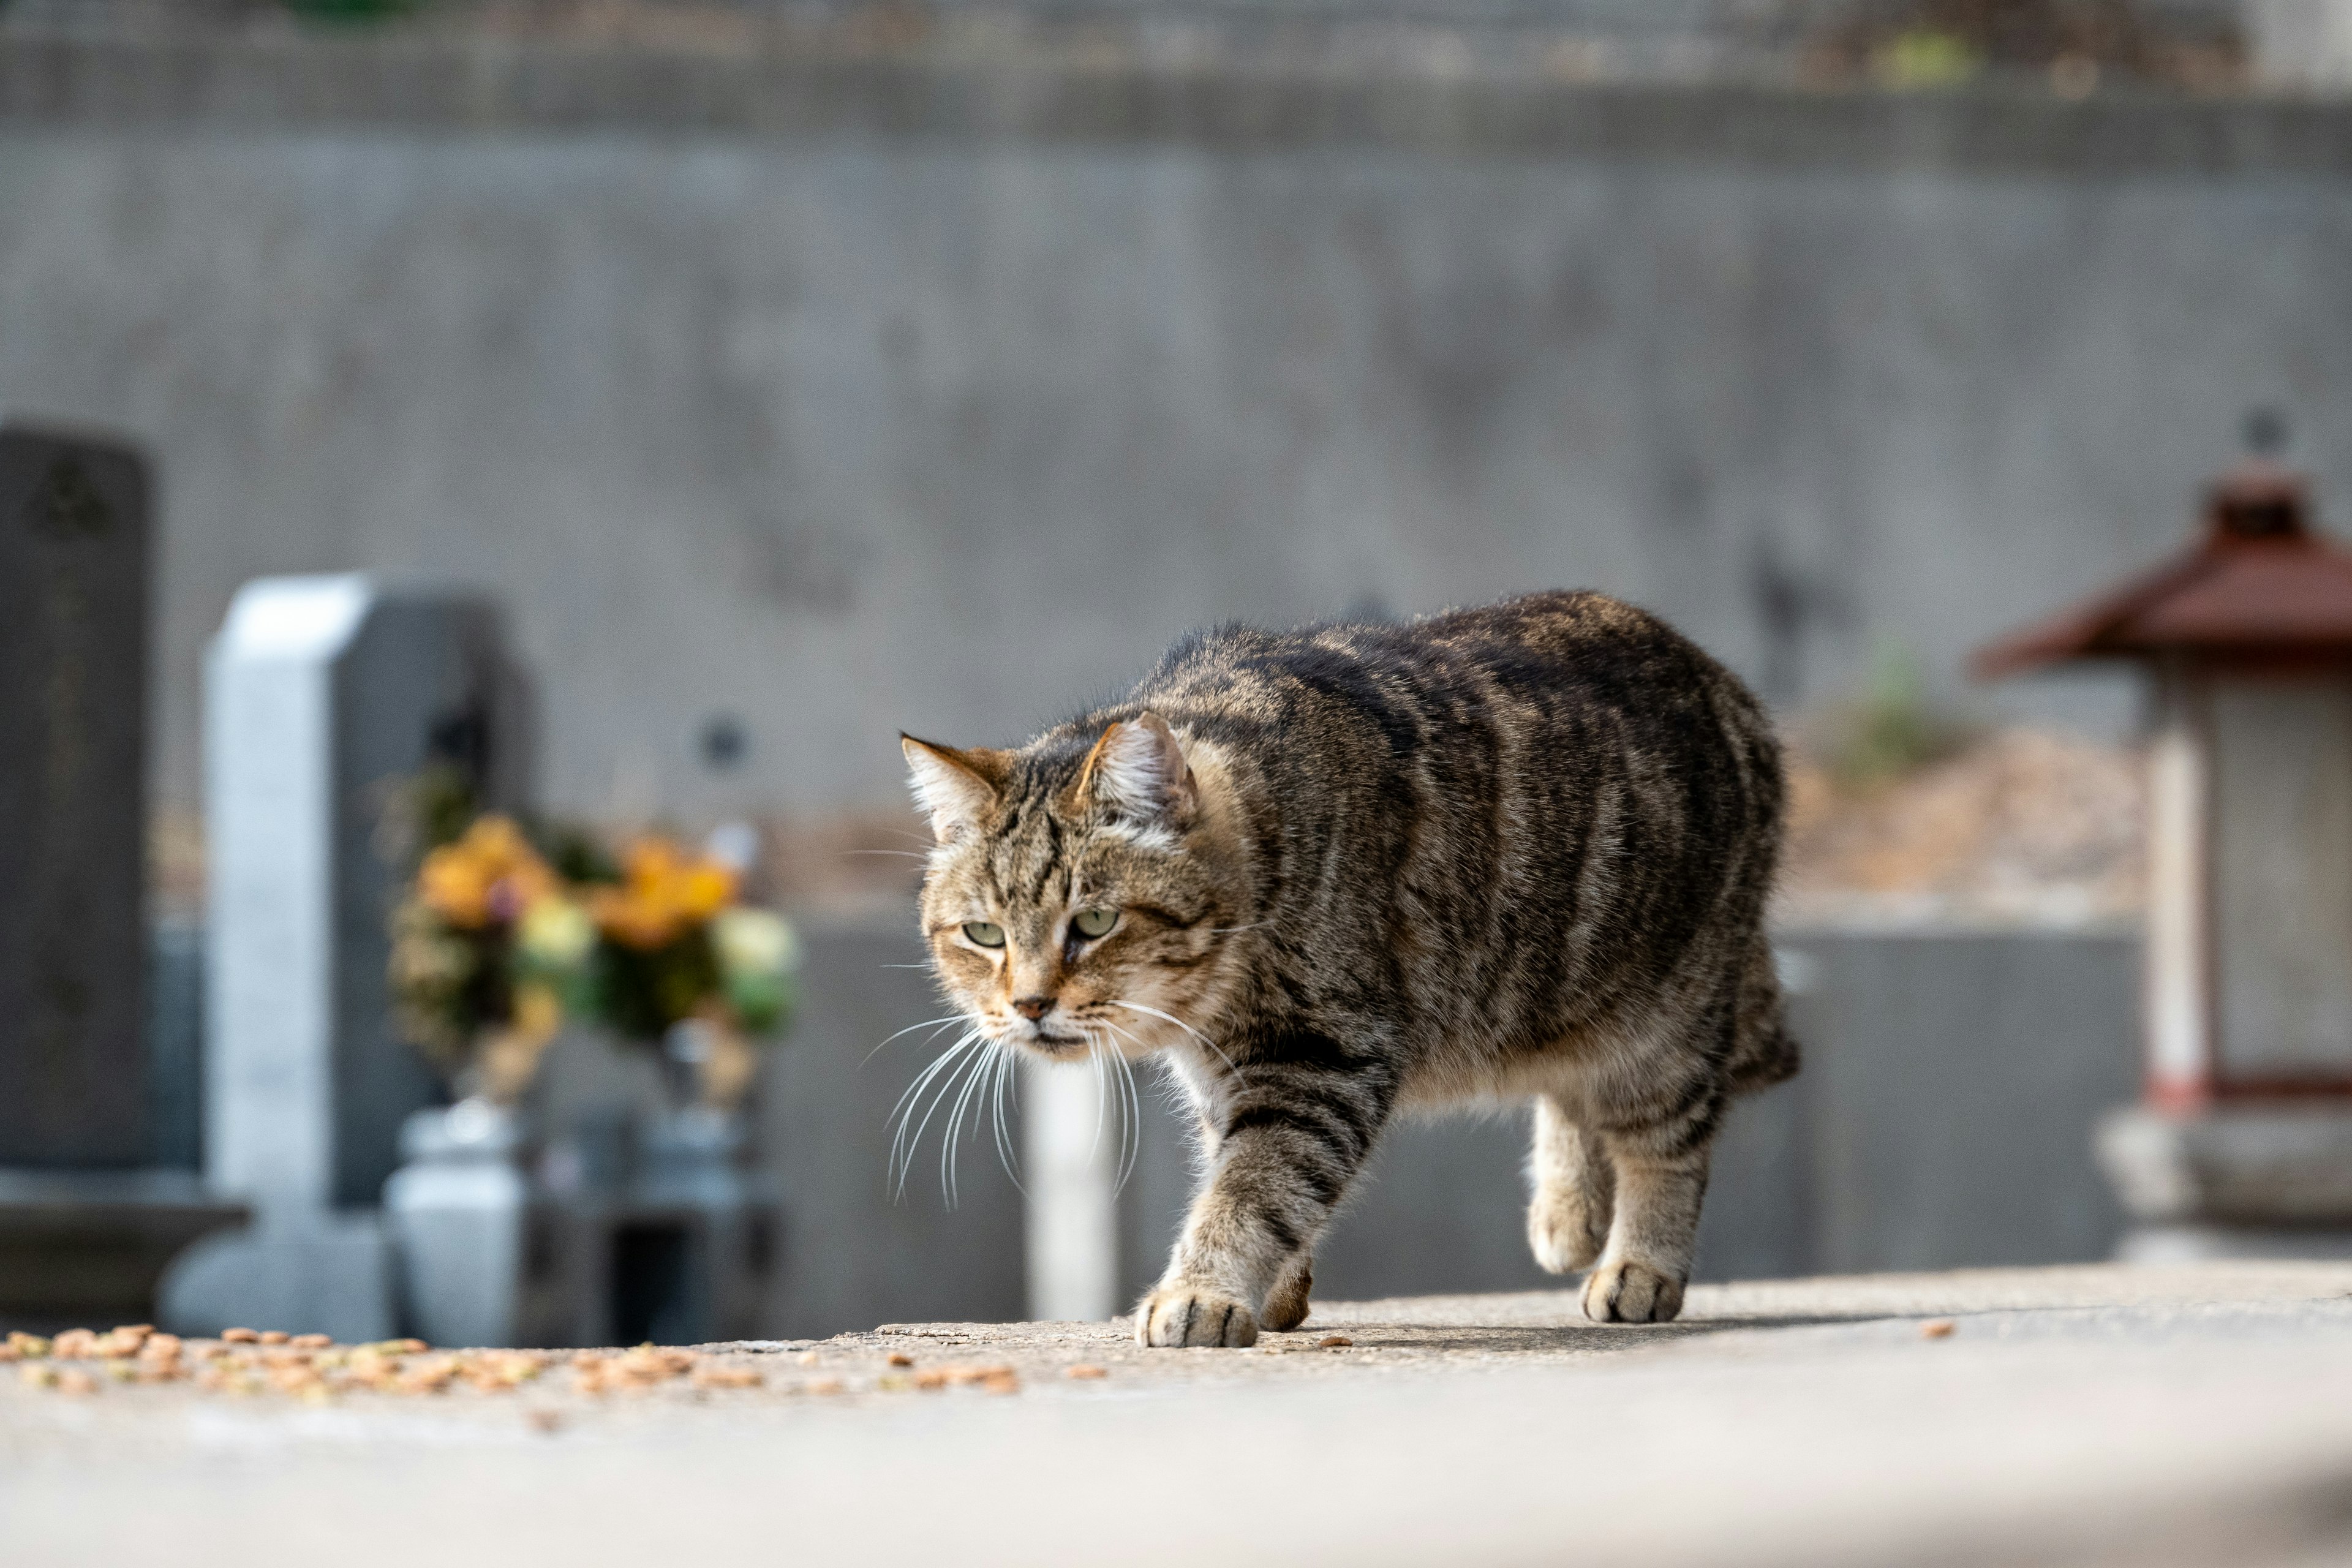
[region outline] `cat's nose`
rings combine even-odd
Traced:
[[[1014,1010],[1032,1022],[1039,1021],[1055,1005],[1054,998],[1046,996],[1030,996],[1015,999],[1012,1004]]]

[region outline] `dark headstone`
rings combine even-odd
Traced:
[[[0,426],[0,1165],[84,1169],[139,1165],[150,1153],[144,1053],[146,940],[143,929],[144,731],[149,590],[149,485],[144,463],[126,447],[73,435]]]

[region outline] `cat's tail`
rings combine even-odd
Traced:
[[[1776,968],[1769,942],[1759,936],[1742,974],[1736,1044],[1726,1065],[1733,1094],[1755,1092],[1793,1078],[1802,1066],[1800,1044],[1787,1027]]]

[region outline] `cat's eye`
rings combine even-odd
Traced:
[[[1097,939],[1108,934],[1118,921],[1118,911],[1109,908],[1094,907],[1078,910],[1073,918],[1073,926],[1079,935],[1089,940]]]
[[[1002,927],[996,923],[984,921],[965,922],[961,929],[965,937],[978,946],[992,949],[1003,947],[1006,939]]]

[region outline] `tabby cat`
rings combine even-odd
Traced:
[[[1145,1345],[1245,1346],[1307,1316],[1313,1247],[1388,1121],[1402,1110],[1462,1100],[1529,1097],[1535,1108],[1528,1237],[1547,1270],[1588,1270],[1581,1304],[1596,1321],[1664,1322],[1680,1310],[1714,1139],[1731,1097],[1796,1072],[1762,921],[1780,837],[1783,784],[1778,747],[1763,710],[1735,677],[1654,616],[1596,593],[1555,591],[1397,625],[1323,625],[1280,635],[1231,626],[1182,640],[1126,699],[1055,727],[1017,750],[959,749],[903,738],[914,790],[935,831],[920,911],[940,980],[992,1047],[1084,1062],[1094,1050],[1165,1055],[1198,1108],[1204,1176],[1164,1276],[1137,1309],[1134,1331]]]

